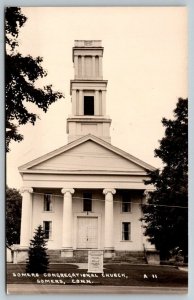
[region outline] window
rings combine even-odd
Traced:
[[[94,96],[84,96],[84,115],[94,115]]]
[[[125,241],[129,241],[131,238],[131,223],[129,222],[122,222],[122,240]]]
[[[52,211],[53,209],[52,194],[44,194],[44,211]]]
[[[84,192],[83,195],[83,211],[88,211],[86,212],[90,211],[91,213],[92,209],[92,193],[90,192]]]
[[[51,239],[52,222],[50,221],[43,221],[43,228],[45,236],[45,239]]]
[[[122,207],[121,211],[124,212],[131,212],[131,198],[129,193],[127,192],[123,192],[122,197]]]

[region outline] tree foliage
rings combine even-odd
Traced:
[[[11,140],[19,142],[24,138],[18,131],[18,127],[27,123],[30,123],[34,125],[38,117],[38,115],[27,109],[26,104],[28,102],[34,103],[39,108],[46,112],[51,104],[64,96],[59,92],[54,92],[51,85],[44,86],[41,88],[36,88],[36,81],[40,78],[44,78],[47,74],[41,65],[43,59],[40,57],[33,58],[31,55],[25,56],[18,52],[18,37],[20,28],[23,26],[27,19],[21,12],[20,7],[8,7],[5,11],[5,40],[6,44],[5,63],[5,83],[6,117],[6,150],[9,151],[11,147],[9,147]]]
[[[146,224],[145,233],[149,238],[150,242],[154,244],[159,251],[160,249],[161,258],[165,259],[169,257],[169,253],[175,248],[179,248],[186,258],[188,251],[188,100],[186,99],[179,98],[176,108],[174,111],[174,120],[169,120],[163,118],[162,123],[165,128],[165,135],[160,142],[160,147],[155,150],[155,156],[161,158],[164,164],[162,171],[156,170],[148,173],[150,179],[144,183],[154,185],[155,190],[148,195],[148,205],[143,206],[144,217],[143,218]]]
[[[48,256],[46,252],[47,248],[46,247],[46,241],[44,237],[44,232],[42,228],[42,226],[38,226],[38,227],[35,231],[35,233],[33,239],[31,240],[29,249],[28,254],[28,260],[26,266],[26,272],[31,273],[39,273],[41,274],[48,271],[47,270],[49,265],[49,261]]]
[[[18,190],[17,190],[13,188],[8,188],[7,186],[6,191],[6,242],[7,246],[10,246],[14,244],[19,244],[20,242],[20,231],[21,213],[22,197]]]

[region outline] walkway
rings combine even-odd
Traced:
[[[96,293],[105,294],[187,294],[187,288],[171,287],[151,287],[129,286],[81,286],[65,285],[67,286],[55,285],[57,286],[50,285],[44,286],[44,285],[22,284],[24,285],[18,284],[7,284],[8,294],[81,294],[92,294]]]

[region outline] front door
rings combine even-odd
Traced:
[[[77,248],[82,249],[93,249],[98,248],[98,218],[96,217],[78,217],[77,222]]]

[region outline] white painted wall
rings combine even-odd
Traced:
[[[139,204],[141,201],[137,194],[132,197],[132,210],[128,213],[121,213],[121,196],[118,190],[114,197],[114,244],[115,250],[120,250],[139,251],[143,250],[143,244],[144,240],[142,232],[141,222],[139,220],[141,216],[141,210]],[[62,221],[63,195],[59,196],[58,195],[54,196],[53,212],[44,212],[43,207],[43,195],[34,193],[33,197],[32,230],[32,236],[35,229],[39,225],[43,225],[43,221],[52,221],[52,238],[48,242],[47,247],[50,249],[62,249]],[[104,206],[105,208],[104,196],[101,190],[93,190],[92,212],[87,213],[83,211],[82,190],[76,190],[73,196],[72,221],[73,234],[72,238],[73,248],[76,249],[77,245],[77,233],[76,235],[77,217],[79,216],[92,217],[90,216],[98,217],[99,226],[98,229],[98,233],[99,239],[98,246],[99,250],[104,248],[104,234],[105,230],[104,225]],[[131,222],[131,241],[122,241],[122,222]]]
[[[116,250],[141,251],[143,250],[142,225],[139,219],[141,218],[141,209],[139,203],[141,203],[141,198],[134,195],[131,199],[132,201],[131,212],[126,213],[121,211],[121,203],[117,202],[114,205],[114,240],[115,248]],[[130,222],[131,224],[131,240],[129,241],[122,241],[122,222]],[[115,195],[115,200],[117,201],[121,201],[121,197],[119,194]]]
[[[33,228],[32,235],[34,231],[39,225],[43,225],[43,221],[52,221],[52,238],[48,241],[47,246],[50,249],[60,249],[62,244],[62,225],[63,199],[63,195],[59,196],[54,196],[53,211],[49,212],[45,212],[43,209],[43,202],[44,196],[40,194],[34,194],[33,197],[33,226],[32,224]]]

